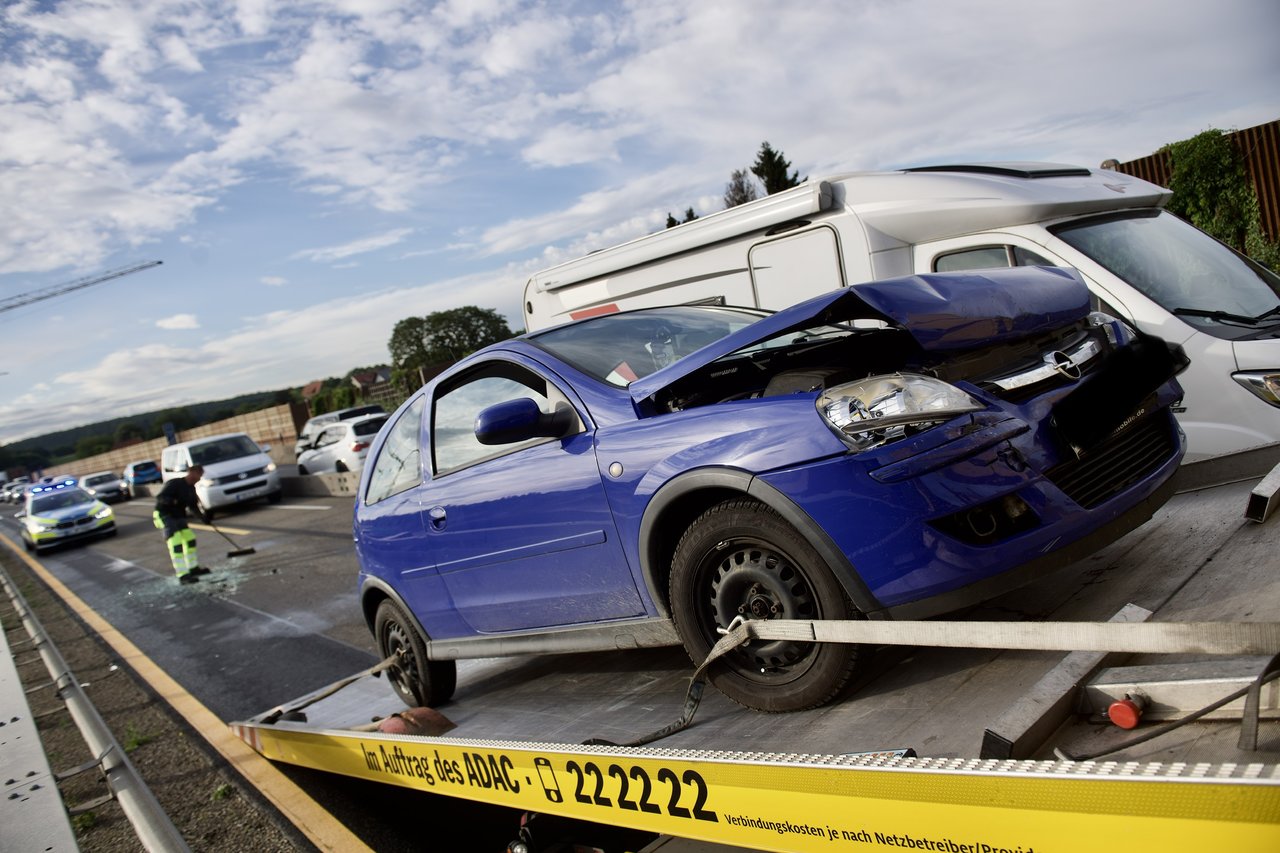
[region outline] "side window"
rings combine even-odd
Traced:
[[[436,473],[445,473],[485,459],[504,455],[532,445],[553,440],[545,438],[535,438],[523,442],[497,446],[482,445],[476,438],[474,428],[477,415],[488,406],[523,397],[533,399],[543,412],[551,412],[558,402],[568,404],[567,398],[557,389],[540,376],[520,366],[507,362],[493,362],[480,370],[467,375],[462,382],[445,388],[435,401],[431,432]]]
[[[321,432],[316,441],[316,447],[322,447],[327,446],[336,442],[340,439],[345,429],[340,428],[331,427]]]
[[[425,397],[419,397],[401,415],[391,427],[374,463],[365,497],[366,504],[372,504],[417,485],[422,481],[420,439],[422,415],[425,407]]]
[[[1002,245],[973,248],[942,254],[935,258],[933,266],[935,272],[951,272],[1019,266],[1056,266],[1055,263],[1032,251],[1019,246]]]
[[[1050,267],[1057,266],[1057,264],[1030,250],[1015,245],[1011,248],[1015,266],[1041,266]]]
[[[934,262],[934,272],[952,272],[1007,267],[1011,265],[1007,250],[1004,246],[991,246],[953,252],[938,256]]]

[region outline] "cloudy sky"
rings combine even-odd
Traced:
[[[1135,159],[1207,128],[1246,128],[1280,117],[1280,4],[1273,0],[1070,0],[887,0],[562,2],[558,0],[309,0],[5,2],[0,3],[0,306],[107,271],[157,259],[163,265],[0,313],[0,443],[130,413],[290,386],[388,360],[387,342],[398,319],[469,304],[496,309],[519,330],[522,286],[532,270],[662,228],[668,212],[718,210],[730,171],[748,166],[766,139],[804,175],[969,160],[1046,160],[1095,166],[1106,158]]]

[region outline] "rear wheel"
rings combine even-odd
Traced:
[[[305,465],[298,465],[298,474],[303,477],[309,473]]]
[[[396,654],[398,661],[387,671],[388,678],[399,697],[410,707],[426,706],[433,707],[446,701],[453,695],[456,685],[456,661],[432,661],[427,658],[425,644],[413,623],[399,606],[390,600],[384,600],[376,610],[374,632],[380,654],[384,659]]]
[[[677,632],[694,662],[700,664],[720,637],[717,628],[726,628],[738,615],[748,619],[839,620],[861,618],[832,572],[812,546],[769,507],[748,499],[727,501],[706,511],[686,530],[673,555],[670,589],[671,608]],[[855,675],[864,652],[855,644],[756,640],[734,650],[711,665],[707,675],[719,690],[741,705],[768,712],[794,711],[817,707],[834,699]]]

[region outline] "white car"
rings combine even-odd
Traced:
[[[70,481],[37,484],[28,488],[23,510],[17,514],[22,524],[22,538],[27,551],[36,551],[75,540],[116,534],[114,514],[110,507]]]
[[[80,484],[91,496],[108,503],[129,499],[130,496],[126,488],[126,484],[118,474],[110,471],[104,471],[86,475],[80,478]]]
[[[335,472],[357,472],[363,469],[369,446],[389,417],[386,413],[361,416],[350,420],[339,421],[324,428],[316,435],[311,448],[303,452],[298,458],[298,471],[299,475]]]

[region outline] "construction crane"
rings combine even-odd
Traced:
[[[5,298],[0,300],[0,313],[82,289],[159,265],[163,262],[154,260],[132,264],[58,285]]]

